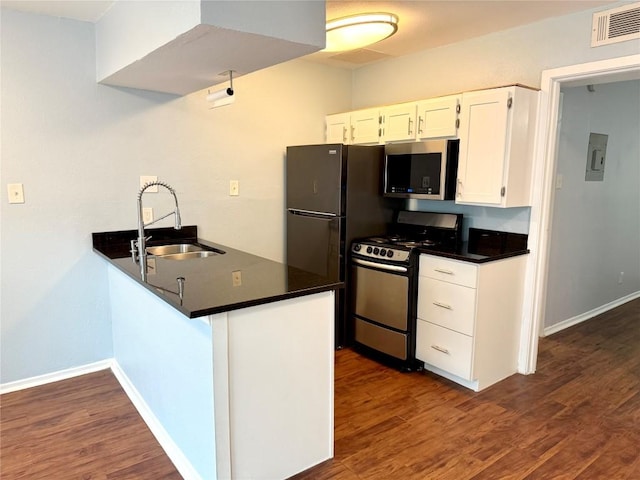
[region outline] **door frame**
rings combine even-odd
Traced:
[[[536,369],[538,350],[538,340],[544,320],[549,255],[554,196],[553,186],[556,168],[556,147],[558,135],[558,124],[560,104],[560,91],[563,84],[575,86],[634,79],[640,78],[640,54],[546,70],[542,71],[532,175],[532,204],[529,228],[529,246],[530,252],[524,286],[523,313],[518,371],[524,374],[533,374]]]

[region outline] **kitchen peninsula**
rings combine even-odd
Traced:
[[[333,456],[333,393],[334,293],[342,284],[276,262],[197,238],[197,227],[191,226],[176,230],[169,228],[147,229],[151,237],[148,246],[176,243],[197,243],[217,253],[210,256],[180,260],[150,256],[146,281],[142,280],[139,265],[131,259],[130,242],[138,233],[134,230],[93,234],[93,249],[107,261],[114,350],[119,379],[177,467],[185,478],[227,479],[238,478],[286,478]]]

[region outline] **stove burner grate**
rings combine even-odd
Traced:
[[[397,245],[413,248],[414,247],[428,247],[436,245],[436,242],[432,240],[407,240],[405,241],[393,242]]]

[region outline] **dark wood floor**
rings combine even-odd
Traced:
[[[1,480],[38,479],[57,480],[77,479],[88,480],[135,479],[139,480],[182,479],[135,409],[111,372],[107,370],[7,394],[0,396],[0,476]]]
[[[529,376],[515,375],[477,394],[431,374],[404,374],[382,367],[347,350],[337,352],[335,406],[335,459],[296,476],[294,480],[334,480],[495,479],[640,479],[640,302],[640,298],[594,319],[541,340],[537,374]]]
[[[640,299],[580,325],[541,340],[537,374],[529,376],[516,375],[478,394],[431,374],[407,374],[394,371],[345,349],[336,353],[335,422],[335,458],[297,476],[295,480],[528,479],[640,479]],[[111,373],[106,371],[0,396],[0,476],[3,480],[24,479],[177,479],[181,478],[142,421]]]

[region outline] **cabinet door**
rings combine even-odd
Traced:
[[[457,194],[456,203],[480,204],[500,206],[505,192],[504,180],[509,130],[511,88],[502,88],[484,91],[465,93],[462,97],[459,134],[460,142]]]
[[[382,127],[382,139],[386,142],[398,141],[415,140],[416,136],[416,103],[409,103],[407,104],[401,104],[385,107],[382,111],[383,124]]]
[[[350,126],[350,113],[341,113],[343,114],[326,115],[326,143],[336,143],[349,144],[350,142],[349,134]]]
[[[379,111],[377,108],[371,109],[352,112],[350,120],[352,135],[352,144],[378,144],[380,139],[380,120]]]
[[[437,98],[422,101],[418,103],[417,138],[422,139],[452,137],[456,137],[458,133],[458,116],[460,109],[461,95],[450,96]]]

